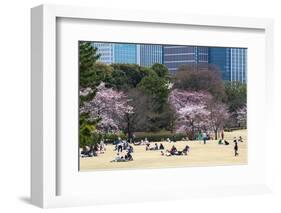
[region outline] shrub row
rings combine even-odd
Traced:
[[[224,131],[227,132],[231,132],[237,130],[242,130],[247,128],[243,126],[240,127],[233,127],[225,128]]]

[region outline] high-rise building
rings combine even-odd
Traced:
[[[232,48],[214,47],[210,47],[209,50],[209,63],[218,66],[219,70],[220,70],[222,79],[228,81],[235,81],[246,82],[247,66],[247,49],[243,48]]]
[[[106,64],[110,64],[114,63],[114,44],[112,43],[105,43],[95,42],[91,44],[95,47],[97,48],[97,53],[100,54],[100,58],[97,60],[99,61]]]
[[[175,46],[171,45],[163,46],[163,62],[168,68],[171,73],[175,73],[178,69],[180,67],[183,65],[193,64],[204,63],[208,64],[208,47],[204,47],[186,46],[179,45]]]
[[[246,82],[247,76],[247,49],[243,48],[213,47],[184,46],[182,45],[164,45],[144,44],[108,43],[94,42],[92,45],[98,49],[97,53],[102,54],[98,61],[108,64],[116,63],[137,64],[148,67],[156,63],[165,64],[172,75],[176,72],[180,66],[191,64],[212,64],[218,67],[221,74],[222,79],[226,81],[235,81]],[[200,67],[204,69],[204,66]]]
[[[209,52],[208,51],[208,47],[195,47],[195,63],[208,63],[208,56]]]
[[[137,64],[137,45],[135,44],[125,44],[117,43],[115,44],[114,45],[114,63],[135,64]]]
[[[156,63],[158,63],[162,64],[163,62],[163,49],[162,45],[143,44],[139,44],[141,45],[137,45],[137,63],[142,66],[149,67]]]
[[[247,49],[243,48],[230,48],[230,56],[231,60],[230,71],[230,81],[236,81],[243,82],[245,83],[247,79]]]
[[[214,47],[210,47],[209,50],[208,59],[209,57],[209,64],[212,64],[216,66],[220,70],[221,76],[223,80],[231,80],[231,75],[230,70],[231,66],[230,49],[231,48]]]

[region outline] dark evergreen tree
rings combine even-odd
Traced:
[[[94,68],[95,62],[99,59],[100,55],[101,54],[97,54],[97,48],[93,47],[91,42],[85,41],[80,41],[79,44],[79,61],[80,83],[80,87],[88,87],[95,86],[97,77],[97,73],[96,73]]]

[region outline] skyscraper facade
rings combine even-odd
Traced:
[[[204,63],[208,64],[208,47],[185,46],[179,45],[175,46],[171,45],[166,45],[168,46],[163,46],[163,62],[167,67],[171,73],[175,73],[178,69],[180,67],[183,65],[191,64]]]
[[[243,82],[245,83],[247,79],[247,49],[243,48],[231,48],[230,51],[231,64],[230,67],[230,81],[236,81]]]
[[[209,50],[209,63],[218,66],[219,70],[220,70],[222,79],[226,81],[235,81],[246,82],[247,76],[246,78],[247,72],[247,49],[243,48],[232,48],[214,47],[210,47]]]
[[[162,64],[163,62],[163,46],[161,45],[153,45],[147,44],[149,45],[144,44],[140,44],[139,46],[138,44],[137,50],[138,64],[142,66],[149,67],[156,63],[158,63]]]
[[[123,44],[117,43],[119,44],[114,44],[114,63],[135,64],[137,64],[137,45],[135,44]]]
[[[195,63],[208,63],[208,53],[209,55],[208,49],[210,48],[206,47],[195,47]]]
[[[215,47],[202,47],[194,46],[172,45],[137,44],[115,43],[108,43],[94,42],[92,45],[98,49],[97,52],[101,55],[98,61],[108,64],[116,63],[137,64],[142,66],[149,67],[156,63],[165,64],[172,75],[176,72],[180,66],[191,64],[212,64],[218,67],[220,71],[222,80],[229,81],[235,81],[246,82],[247,78],[247,49],[243,48]],[[203,69],[206,66],[202,66]]]
[[[209,50],[208,59],[209,57],[209,63],[217,66],[220,71],[222,79],[227,81],[230,80],[231,80],[231,71],[230,73],[231,67],[231,61],[230,52],[230,48],[212,47],[210,47]]]
[[[97,60],[99,61],[106,64],[110,64],[114,63],[114,44],[112,43],[100,43],[94,42],[96,43],[92,43],[92,46],[96,48],[97,48],[97,53],[100,54],[100,58]]]

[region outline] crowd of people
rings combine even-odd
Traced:
[[[163,143],[154,143],[154,145],[149,142],[147,138],[138,142],[134,142],[125,140],[119,138],[115,141],[114,141],[116,156],[111,162],[122,162],[133,161],[132,153],[134,152],[133,144],[135,146],[139,146],[144,145],[146,151],[160,151],[161,156],[175,156],[188,155],[190,148],[187,144],[182,150],[178,150],[174,144],[170,149],[165,149]],[[81,157],[95,157],[106,152],[106,145],[103,140],[101,142],[92,146],[88,146],[84,147],[81,151]],[[239,155],[238,150],[238,143],[243,143],[243,139],[240,135],[237,140],[235,136],[233,140],[234,148],[234,155],[235,157]],[[224,139],[224,133],[222,130],[221,135],[217,145],[224,145],[228,146],[231,143]],[[205,145],[210,138],[209,135],[202,132],[201,139]],[[171,143],[172,142],[176,142],[175,140],[171,140],[167,137],[166,141]]]
[[[81,152],[81,154],[80,152],[82,158],[87,157],[95,157],[99,155],[99,154],[103,154],[106,150],[106,145],[103,140],[101,142],[91,146],[87,146],[83,147],[83,148]]]
[[[121,140],[121,138],[118,138],[115,142],[114,140],[115,147],[114,151],[116,151],[116,157],[110,162],[122,162],[133,161],[133,158],[132,154],[134,151],[133,146],[126,140]],[[126,152],[125,153],[124,155],[120,155],[124,153],[122,152]]]

